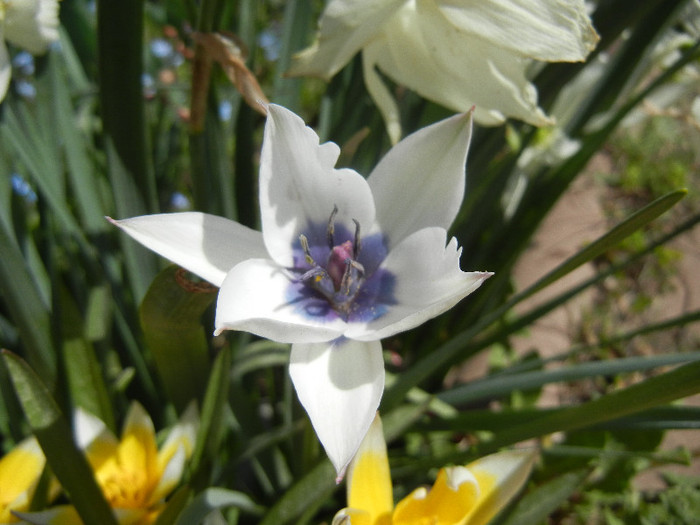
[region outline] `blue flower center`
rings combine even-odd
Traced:
[[[290,304],[297,304],[305,315],[331,319],[339,316],[347,321],[368,321],[384,315],[389,304],[393,304],[393,290],[395,279],[391,273],[378,267],[386,256],[385,245],[380,235],[372,235],[364,239],[361,237],[359,221],[353,220],[355,227],[353,234],[342,225],[336,229],[335,220],[338,210],[335,206],[325,227],[325,236],[321,231],[322,225],[313,225],[308,228],[309,237],[303,234],[299,236],[300,252],[296,258],[296,263],[292,271],[300,275],[289,289]]]

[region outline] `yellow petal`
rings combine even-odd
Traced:
[[[340,511],[335,515],[331,525],[373,525],[372,518],[368,512],[361,510],[346,508]],[[391,524],[391,519],[385,523]]]
[[[154,427],[151,419],[139,403],[133,402],[126,418],[118,453],[121,464],[126,468],[141,469],[146,469],[150,477],[157,476],[157,447]]]
[[[394,514],[394,525],[409,525],[436,524],[443,525],[457,525],[463,522],[464,518],[474,509],[479,498],[480,490],[477,480],[471,472],[465,467],[450,467],[439,470],[436,482],[429,491],[423,488],[417,489],[399,503]]]
[[[485,525],[501,510],[502,510],[519,491],[526,482],[538,453],[531,450],[513,450],[493,454],[479,459],[466,466],[479,483],[480,494],[477,504],[462,523],[472,525]]]
[[[0,523],[10,523],[16,520],[10,515],[10,510],[20,511],[27,510],[36,484],[45,464],[45,458],[35,438],[31,437],[21,442],[0,460]]]
[[[391,480],[385,442],[380,418],[377,414],[350,466],[347,485],[348,498],[348,508],[357,510],[351,513],[352,525],[391,525],[391,515],[393,508],[393,498]],[[366,517],[360,517],[359,511],[366,513]]]

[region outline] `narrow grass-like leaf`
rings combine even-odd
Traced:
[[[588,474],[588,470],[577,470],[572,472],[568,472],[539,486],[520,500],[509,513],[506,519],[499,519],[496,523],[500,525],[532,525],[546,521],[550,514],[564,503],[582,484]]]
[[[199,523],[213,510],[231,507],[235,507],[249,514],[256,516],[262,515],[264,508],[253,501],[247,494],[236,491],[213,487],[205,490],[196,496],[192,502],[188,505],[180,515],[174,525],[187,525]]]
[[[628,416],[644,410],[662,405],[700,392],[700,362],[694,362],[679,367],[671,371],[652,377],[625,389],[616,391],[584,404],[548,414],[504,431],[485,447],[490,450],[534,437],[542,436],[553,432],[574,430]]]
[[[152,283],[140,307],[140,321],[147,345],[152,354],[167,395],[179,411],[183,411],[192,399],[202,400],[209,370],[207,339],[201,321],[202,315],[216,297],[216,289],[207,283],[190,281],[183,269],[171,265],[160,273]]]
[[[335,470],[329,460],[325,459],[315,467],[293,485],[275,504],[265,515],[259,525],[281,525],[296,522],[296,519],[304,513],[308,506],[319,500],[325,500],[337,489],[334,480],[336,476]]]
[[[61,412],[57,404],[43,383],[23,360],[12,354],[3,350],[2,355],[12,378],[13,383],[28,422],[38,440],[50,466],[85,523],[116,525],[116,521],[95,480],[91,469],[85,457],[75,444],[69,423]]]
[[[221,437],[221,432],[224,426],[226,405],[229,388],[229,374],[231,363],[231,349],[225,347],[219,353],[212,367],[202,408],[202,413],[195,446],[190,463],[192,474],[190,483],[194,490],[202,489],[210,484],[209,470],[215,462]]]
[[[624,358],[585,363],[551,370],[538,371],[515,374],[506,374],[471,382],[438,394],[437,398],[454,405],[460,405],[488,399],[501,397],[518,390],[523,391],[536,389],[546,384],[557,382],[569,382],[597,376],[609,376],[690,362],[700,361],[700,352],[690,353],[660,355]]]
[[[65,153],[65,160],[67,164],[67,173],[83,227],[89,234],[108,230],[108,224],[104,219],[106,213],[102,205],[100,193],[97,184],[97,179],[94,167],[90,161],[86,147],[86,138],[81,132],[77,125],[77,119],[74,113],[68,89],[69,85],[62,65],[63,52],[53,52],[49,65],[51,76],[53,112],[55,124],[61,131],[61,143]]]
[[[15,243],[4,227],[0,227],[0,244],[3,248],[3,252],[0,258],[0,290],[2,294],[5,306],[9,311],[16,326],[24,348],[27,353],[27,359],[45,383],[51,386],[56,382],[57,365],[51,334],[50,311],[44,303],[34,284],[32,277],[26,269],[24,260]]]

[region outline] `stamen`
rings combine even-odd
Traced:
[[[327,240],[329,248],[332,249],[334,246],[334,224],[335,218],[338,212],[337,204],[334,207],[332,211],[328,221],[327,232]]]
[[[355,219],[352,219],[355,225],[355,233],[353,249],[354,253],[354,258],[357,258],[361,249],[360,225],[359,221]]]
[[[313,258],[310,253],[310,249],[309,247],[308,240],[304,234],[301,234],[299,237],[300,243],[304,252],[306,261],[308,265],[315,266],[319,266],[315,262]]]

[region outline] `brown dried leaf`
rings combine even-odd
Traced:
[[[254,74],[246,67],[244,53],[234,39],[219,33],[194,33],[193,38],[201,46],[212,59],[219,63],[230,80],[242,95],[247,104],[261,114],[266,115],[269,102],[262,90]]]

